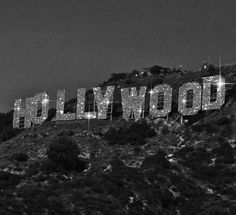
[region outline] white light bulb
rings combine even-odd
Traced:
[[[220,88],[224,85],[224,83],[221,78],[220,78],[217,84]]]
[[[45,104],[46,104],[50,101],[46,98],[44,99],[43,99],[42,103]]]
[[[148,92],[152,95],[154,93],[153,90],[150,90],[150,92]]]

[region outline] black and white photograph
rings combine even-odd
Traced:
[[[0,0],[0,177],[0,215],[236,215],[236,0],[231,0]]]

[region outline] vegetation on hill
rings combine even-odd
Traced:
[[[188,126],[171,121],[167,122],[163,120],[151,121],[131,122],[127,125],[123,123],[116,124],[117,130],[106,128],[106,121],[100,125],[103,135],[98,138],[98,136],[84,136],[79,124],[66,124],[62,126],[53,123],[45,125],[21,134],[15,139],[0,145],[0,152],[5,155],[1,157],[0,185],[1,189],[0,202],[0,214],[88,214],[145,214],[149,215],[168,214],[235,214],[235,186],[233,182],[236,176],[235,161],[235,150],[229,137],[221,137],[219,130],[225,126],[225,119],[221,119],[219,125],[216,130],[212,130],[210,136],[206,130],[206,126],[199,130],[194,129],[194,126]],[[15,153],[23,147],[22,142],[25,146],[24,153]],[[122,143],[133,136],[138,138]],[[98,125],[90,132],[96,133]],[[144,138],[142,144],[139,143],[139,138]],[[152,135],[143,136],[147,132]],[[103,137],[108,137],[108,142]],[[111,134],[115,136],[111,139]]]
[[[129,143],[135,145],[141,145],[145,144],[145,140],[146,138],[155,136],[155,131],[144,121],[145,122],[141,122],[143,121],[122,127],[118,128],[112,128],[106,133],[105,138],[107,140],[108,140],[110,145],[119,144],[127,144]]]
[[[50,122],[55,114],[55,109],[50,111],[48,120],[43,124],[21,132],[15,136],[10,134],[6,139],[2,138],[8,126],[12,121],[12,113],[2,116],[0,133],[2,141],[0,145],[0,214],[67,214],[90,215],[147,215],[168,214],[185,215],[236,214],[236,188],[235,184],[236,170],[235,160],[236,156],[236,142],[232,138],[232,125],[235,116],[232,116],[232,106],[235,102],[235,85],[228,88],[226,96],[226,103],[220,111],[199,112],[197,115],[185,118],[188,122],[181,124],[176,116],[176,101],[173,101],[175,105],[174,112],[170,114],[169,120],[146,118],[137,122],[126,122],[122,120],[90,120],[90,131],[87,131],[87,120],[81,120],[66,122]],[[122,86],[143,85],[162,81],[166,83],[167,79],[175,86],[193,79],[200,80],[208,71],[200,71],[189,75],[179,70],[172,75],[172,70],[155,66],[153,68],[144,70],[145,74],[134,70],[132,74],[114,75],[106,84],[115,83]],[[231,82],[235,81],[235,69],[222,70],[224,77]],[[73,99],[65,105],[69,112],[77,99]],[[118,119],[120,106],[116,102],[114,114]],[[217,68],[211,68],[211,72],[217,72]],[[155,75],[148,76],[150,71]]]
[[[112,74],[110,78],[98,86],[102,87],[104,89],[110,85],[114,85],[117,87],[114,93],[113,99],[114,103],[112,113],[114,117],[121,117],[121,101],[120,90],[121,88],[147,86],[147,91],[156,86],[164,83],[170,85],[173,89],[173,106],[172,110],[171,115],[176,114],[178,111],[177,107],[178,99],[178,92],[179,88],[183,83],[192,82],[197,82],[202,83],[202,78],[213,75],[219,75],[219,68],[211,64],[210,63],[207,67],[197,71],[186,71],[179,69],[174,68],[172,69],[156,65],[146,68],[142,70],[134,70],[130,73],[120,73]],[[236,66],[226,66],[221,68],[221,75],[225,78],[227,83],[236,83],[236,75],[235,77]],[[235,85],[229,84],[231,85],[226,85],[227,94],[226,95],[226,104],[229,100],[229,98],[235,97]],[[93,92],[90,88],[87,93],[87,103],[93,104]],[[71,99],[66,105],[73,107],[76,107],[76,99]],[[148,93],[145,106],[145,113],[148,113],[149,104]],[[71,112],[75,112],[75,110],[70,109]]]

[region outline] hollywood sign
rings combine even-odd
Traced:
[[[214,76],[204,77],[202,85],[196,82],[191,82],[185,83],[179,88],[178,101],[178,112],[183,116],[196,114],[200,110],[205,110],[220,109],[225,101],[225,79],[219,75]],[[113,101],[113,93],[116,86],[107,86],[105,93],[103,93],[100,87],[93,87],[94,101],[97,107],[97,111],[89,112],[85,112],[85,108],[86,88],[79,88],[77,91],[77,100],[76,113],[64,113],[65,95],[65,90],[57,91],[56,114],[56,121],[97,118],[98,119],[106,119],[108,107]],[[13,127],[17,128],[21,127],[25,128],[29,128],[33,125],[37,124],[41,124],[48,118],[49,101],[49,97],[46,92],[35,94],[35,97],[26,98],[24,108],[22,105],[22,99],[16,99],[14,106]],[[140,119],[145,105],[145,97],[147,89],[147,86],[141,86],[138,92],[136,87],[126,88],[121,89],[121,94],[122,112],[124,120],[129,120],[132,114],[136,121]],[[171,111],[172,99],[172,89],[170,85],[162,84],[163,85],[158,85],[149,91],[150,99],[149,110],[149,114],[151,118],[165,117]],[[216,93],[213,99],[212,97],[212,86],[216,86]],[[42,110],[40,116],[38,116],[38,109]],[[20,126],[20,122],[23,117],[23,126]],[[160,95],[162,95],[161,104],[162,104],[160,109]],[[189,101],[188,96],[190,92],[191,96],[191,100]]]

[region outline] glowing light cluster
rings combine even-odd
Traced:
[[[178,111],[183,115],[193,115],[197,113],[201,108],[201,94],[202,88],[200,84],[195,82],[184,83],[179,89],[178,106]],[[193,97],[192,101],[190,101],[192,107],[187,107],[187,95],[189,90],[193,90]]]
[[[135,121],[139,120],[141,116],[142,110],[144,108],[145,100],[146,86],[141,86],[140,89],[139,93],[137,93],[136,87],[129,88],[125,88],[121,89],[121,93],[123,112],[123,117],[125,120],[129,120],[131,114],[135,115],[134,116]]]
[[[149,112],[151,117],[155,118],[159,117],[163,117],[167,115],[171,110],[172,94],[172,89],[169,85],[165,84],[161,85],[159,85],[154,88],[154,89],[150,91],[150,110]],[[163,109],[158,109],[158,105],[159,101],[158,98],[161,92],[162,94],[163,92],[164,99]]]
[[[95,119],[96,117],[96,112],[85,112],[84,114],[84,118],[87,119]]]
[[[220,109],[220,107],[224,104],[225,100],[225,80],[222,76],[219,75],[215,76],[203,77],[203,86],[202,105],[202,110]],[[212,85],[216,85],[217,87],[217,96],[215,101],[213,102],[211,102],[211,87]]]
[[[75,113],[65,113],[64,115],[64,111],[65,97],[65,90],[60,90],[62,91],[57,91],[57,96],[56,113],[56,120],[74,120],[76,116]]]
[[[106,119],[107,117],[107,111],[109,104],[111,104],[113,98],[113,94],[115,87],[113,86],[108,86],[104,95],[103,95],[100,87],[97,87],[93,88],[94,96],[95,101],[97,106],[98,112],[98,119]]]

